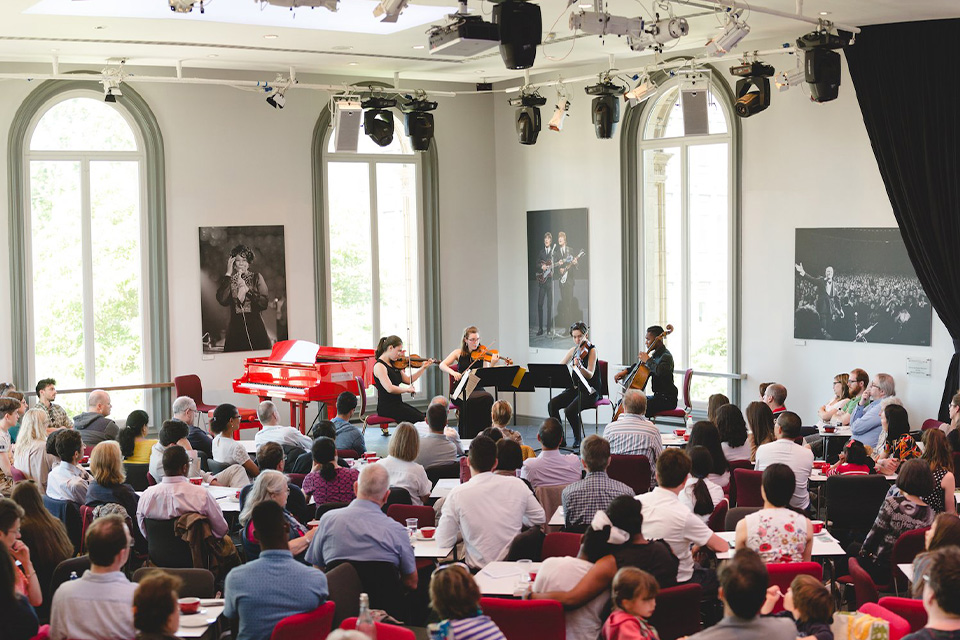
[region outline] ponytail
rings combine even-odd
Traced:
[[[402,345],[402,339],[395,335],[381,337],[375,350],[375,357],[378,359],[388,348]]]
[[[709,491],[703,478],[699,478],[693,487],[693,494],[695,501],[693,512],[698,515],[710,515],[714,509],[713,501]]]
[[[318,437],[313,442],[311,453],[314,462],[322,465],[319,473],[322,479],[329,481],[333,481],[337,474],[337,471],[334,462],[336,458],[336,446],[334,440],[328,437]]]
[[[322,479],[328,481],[333,481],[336,477],[337,473],[336,468],[332,461],[323,463],[319,473]]]
[[[713,465],[713,458],[709,450],[702,445],[692,446],[688,452],[691,460],[691,475],[698,480],[693,487],[693,496],[695,500],[694,513],[698,515],[710,515],[714,509],[714,503],[704,479],[711,472]]]
[[[122,456],[125,459],[131,457],[135,451],[135,438],[142,433],[142,427],[136,428],[129,425],[124,427],[117,436],[117,440],[119,444]]]

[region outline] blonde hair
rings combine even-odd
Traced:
[[[389,456],[405,461],[410,462],[415,460],[419,453],[419,435],[414,426],[408,422],[401,422],[390,440],[389,447]]]
[[[50,421],[46,411],[39,409],[30,409],[24,415],[21,422],[21,429],[17,438],[17,443],[18,447],[24,448],[35,442],[46,442],[47,434],[46,429],[50,426]]]
[[[491,411],[492,420],[493,424],[499,427],[506,426],[512,418],[513,412],[511,404],[507,401],[503,400],[498,400],[493,405]]]
[[[95,480],[104,487],[114,486],[123,484],[125,480],[125,472],[122,462],[122,456],[119,443],[111,439],[97,444],[91,453],[90,460],[90,468]]]

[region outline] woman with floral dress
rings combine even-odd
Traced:
[[[812,523],[804,516],[787,508],[796,486],[795,474],[786,464],[774,463],[763,470],[761,492],[764,503],[764,508],[745,517],[736,526],[735,548],[749,548],[757,552],[765,563],[777,563],[810,561],[813,541]]]

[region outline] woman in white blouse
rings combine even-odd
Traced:
[[[217,406],[210,421],[210,429],[215,435],[212,444],[213,459],[219,462],[227,464],[237,464],[243,466],[249,477],[256,477],[260,471],[240,442],[233,439],[233,435],[240,423],[240,415],[236,407],[231,404],[222,404]]]
[[[842,373],[835,376],[833,382],[833,391],[834,397],[818,409],[819,420],[816,426],[821,426],[830,424],[835,414],[839,410],[849,401],[850,397],[848,384],[849,378],[849,373]]]
[[[40,486],[42,494],[46,492],[48,474],[53,467],[58,462],[58,458],[46,452],[47,436],[47,429],[50,423],[46,412],[41,409],[31,409],[26,412],[22,420],[21,426],[14,452],[13,466],[22,472],[28,478],[35,480]]]
[[[707,448],[702,446],[694,446],[688,452],[691,462],[691,471],[683,491],[678,497],[681,503],[686,505],[706,523],[719,502],[724,499],[724,493],[721,487],[708,478],[713,466],[712,456]]]
[[[391,487],[405,488],[409,492],[413,505],[422,505],[429,497],[432,490],[432,484],[428,478],[422,465],[414,462],[419,453],[419,435],[413,425],[408,422],[401,422],[391,438],[389,446],[389,456],[378,462],[388,470]]]

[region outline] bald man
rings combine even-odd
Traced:
[[[107,440],[116,440],[119,433],[119,427],[113,420],[108,418],[112,408],[110,396],[105,390],[94,390],[89,395],[87,401],[87,411],[74,417],[74,428],[80,433],[84,447],[93,446]]]

